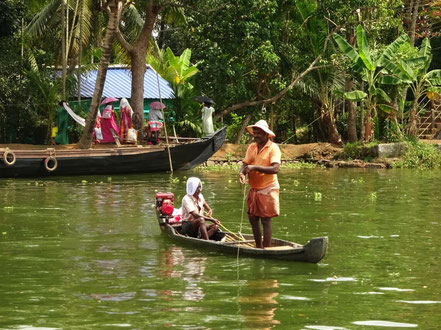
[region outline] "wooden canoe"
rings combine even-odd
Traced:
[[[168,151],[166,145],[146,146],[125,146],[121,147],[101,145],[91,149],[62,149],[48,148],[43,150],[35,149],[20,149],[14,150],[13,145],[0,148],[0,177],[35,177],[81,175],[142,173],[168,171],[170,170]],[[188,140],[184,139],[185,142],[170,144],[170,148],[173,170],[188,170],[201,164],[213,155],[224,143],[226,132],[226,126],[216,132],[209,138],[196,139]]]
[[[313,238],[307,244],[303,245],[284,240],[274,238],[270,248],[260,249],[255,248],[253,235],[246,234],[242,234],[244,240],[237,240],[238,234],[226,232],[226,241],[205,240],[186,236],[180,234],[181,225],[179,223],[175,224],[168,223],[168,219],[158,212],[158,221],[162,232],[178,243],[187,244],[196,247],[201,251],[212,250],[237,255],[244,257],[249,257],[295,261],[300,261],[313,263],[317,263],[324,258],[327,250],[328,242],[328,237]]]

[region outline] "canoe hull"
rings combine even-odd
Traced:
[[[44,161],[50,154],[42,152],[41,155],[31,156],[32,151],[14,151],[16,155],[15,164],[8,166],[0,160],[0,177],[35,177],[106,174],[119,174],[161,172],[170,170],[169,159],[167,148],[129,147],[120,149],[114,148],[95,150],[56,150],[55,157],[58,165],[54,171],[47,171]],[[170,146],[173,170],[188,170],[201,164],[213,155],[223,144],[226,132],[225,127],[207,139],[202,139],[194,142]]]
[[[328,243],[328,237],[312,238],[307,244],[303,245],[298,244],[287,241],[277,239],[273,239],[273,245],[292,245],[294,247],[284,250],[258,249],[251,247],[233,245],[228,243],[209,240],[204,240],[180,235],[174,226],[166,223],[160,223],[160,227],[163,233],[178,243],[192,246],[198,248],[202,251],[207,250],[216,251],[224,253],[237,255],[239,251],[239,256],[246,257],[273,259],[291,261],[297,261],[313,263],[317,263],[324,258],[327,251]],[[243,235],[246,240],[252,239],[252,235]]]

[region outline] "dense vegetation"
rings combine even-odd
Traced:
[[[200,105],[193,100],[196,95],[207,95],[216,101],[216,125],[228,124],[228,139],[233,142],[243,142],[246,137],[243,133],[245,125],[265,117],[276,132],[278,142],[297,143],[315,141],[344,142],[399,141],[416,135],[416,123],[426,104],[439,100],[438,88],[441,84],[440,27],[441,6],[439,1],[407,0],[323,0],[319,1],[295,0],[274,1],[240,0],[232,2],[217,0],[142,0],[134,2],[123,0],[100,1],[96,0],[4,0],[0,5],[0,38],[4,48],[0,61],[0,143],[47,143],[58,102],[62,99],[77,99],[78,82],[76,78],[79,73],[98,67],[104,80],[106,67],[114,62],[130,65],[133,74],[131,103],[135,113],[135,125],[139,130],[142,126],[142,83],[140,79],[148,62],[170,82],[177,96],[170,114],[178,134],[195,135],[200,133]],[[102,92],[97,88],[89,109],[86,128],[82,134],[81,145],[87,147],[91,140],[91,131]],[[71,125],[72,140],[78,141],[81,133],[75,125]],[[61,77],[54,74],[54,67],[62,72]]]

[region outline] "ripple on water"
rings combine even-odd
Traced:
[[[56,330],[61,328],[38,327],[37,327],[30,325],[20,325],[15,328],[15,329],[24,330]]]
[[[441,302],[441,301],[422,300],[408,301],[410,300],[397,300],[397,302],[400,302],[410,304],[440,304]]]
[[[325,279],[309,279],[310,281],[317,282],[354,282],[359,281],[355,278],[351,277],[329,277]]]
[[[314,325],[308,325],[303,328],[308,329],[325,330],[344,330],[347,328],[341,327],[332,326]]]
[[[388,327],[407,328],[413,328],[419,326],[416,324],[404,323],[387,321],[379,320],[370,320],[368,321],[358,321],[352,322],[353,324],[358,325],[372,326],[383,327]]]
[[[127,292],[125,293],[103,294],[93,294],[95,293],[90,294],[91,297],[97,300],[106,301],[122,301],[129,300],[134,298],[136,294],[136,292]]]
[[[378,289],[384,291],[388,291],[405,292],[412,292],[415,290],[411,289],[403,289],[391,287],[381,287]]]
[[[312,299],[307,297],[292,296],[288,295],[284,295],[279,298],[285,300],[290,300],[305,301],[309,301]]]

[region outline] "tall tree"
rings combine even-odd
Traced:
[[[96,120],[98,109],[102,95],[103,90],[106,77],[107,69],[109,65],[113,42],[121,19],[122,12],[126,3],[126,0],[109,0],[104,3],[103,8],[108,14],[108,21],[102,47],[102,53],[98,69],[97,79],[96,80],[94,94],[89,109],[88,115],[86,121],[86,125],[78,145],[81,149],[91,148],[93,132]]]

